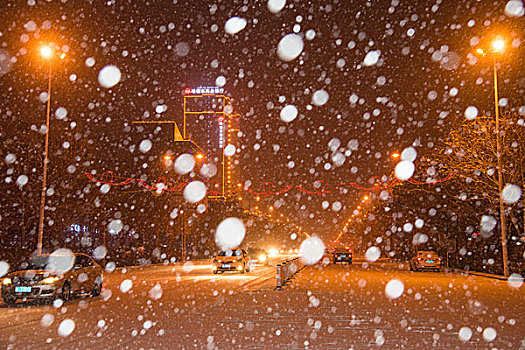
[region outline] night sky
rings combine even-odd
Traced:
[[[68,110],[65,119],[52,118],[51,155],[66,151],[60,147],[66,139],[75,146],[67,150],[75,155],[76,179],[81,189],[89,181],[78,174],[95,169],[99,174],[110,169],[122,177],[136,176],[150,155],[130,151],[130,145],[137,147],[143,139],[161,142],[162,138],[149,133],[138,134],[131,121],[176,120],[182,123],[182,94],[185,87],[214,86],[218,77],[226,78],[224,88],[232,99],[235,112],[241,115],[240,181],[255,186],[269,180],[280,188],[286,185],[302,185],[310,189],[315,179],[334,184],[351,181],[367,185],[370,177],[390,174],[394,164],[389,154],[414,145],[419,156],[432,154],[437,143],[445,138],[449,127],[463,115],[467,106],[475,106],[481,111],[493,111],[492,61],[474,55],[475,48],[487,46],[496,34],[504,35],[508,47],[499,67],[501,105],[506,109],[525,113],[524,15],[514,16],[506,9],[507,1],[286,1],[286,5],[279,13],[270,13],[266,1],[75,1],[3,0],[0,5],[0,92],[2,178],[24,174],[29,176],[29,187],[38,188],[44,135],[38,131],[45,122],[45,104],[38,97],[47,90],[47,64],[37,55],[40,44],[51,41],[67,52],[66,58],[53,66],[52,116],[59,106]],[[263,199],[265,205],[277,205],[279,211],[328,239],[334,237],[365,191],[352,190],[323,196],[309,195],[293,190],[287,194]],[[286,63],[278,57],[277,48],[280,40],[291,32],[303,37],[304,47],[300,56]],[[109,89],[102,87],[97,79],[100,70],[107,65],[117,66],[122,74],[121,82]],[[233,35],[225,32],[225,21],[235,16],[246,19],[247,27]],[[300,116],[288,123],[280,119],[280,109],[289,104],[296,106]],[[332,157],[337,151],[345,152],[350,141],[356,145],[340,166],[335,166]],[[324,90],[330,95],[326,104],[319,106],[311,102],[316,90]],[[380,50],[379,60],[371,66],[362,65],[367,52]],[[322,201],[340,202],[343,208],[336,212],[322,208]],[[14,166],[4,161],[8,154],[16,154],[17,160]],[[4,193],[14,185],[1,180]],[[158,105],[166,105],[166,111],[160,114],[155,111]],[[254,205],[253,196],[246,194],[249,205]]]

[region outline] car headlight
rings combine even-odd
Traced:
[[[5,285],[11,284],[12,280],[11,282],[11,278],[4,278],[2,284]]]
[[[261,254],[260,256],[259,254],[258,260],[262,262],[266,261],[267,258],[265,254]]]
[[[43,278],[42,283],[47,284],[51,284],[59,280],[59,278],[57,277],[48,277],[44,279]]]

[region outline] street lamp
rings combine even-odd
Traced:
[[[49,161],[48,151],[49,147],[49,117],[51,109],[51,88],[52,66],[52,60],[54,53],[53,47],[45,45],[40,48],[40,54],[49,64],[49,68],[47,88],[47,97],[46,120],[46,138],[44,148],[44,175],[42,181],[42,190],[40,202],[40,222],[38,230],[37,253],[42,255],[42,238],[44,234],[44,214],[46,203],[47,172],[47,165]],[[64,59],[66,56],[64,51],[60,56],[60,59]]]
[[[494,95],[495,103],[495,119],[496,147],[497,163],[498,183],[500,215],[500,225],[502,244],[502,251],[504,274],[505,277],[509,276],[508,265],[507,240],[505,211],[504,204],[501,197],[503,186],[502,164],[501,159],[501,147],[499,129],[499,104],[498,91],[496,54],[504,51],[505,47],[505,41],[499,38],[492,42],[492,51],[485,52],[481,49],[476,50],[478,53],[484,56],[489,52],[492,54],[493,62]]]
[[[51,47],[46,45],[47,46],[42,46],[40,50],[41,55],[46,59],[50,59],[53,55],[53,51]]]
[[[505,43],[504,41],[500,39],[497,39],[493,41],[492,46],[495,52],[499,52],[503,51],[504,47],[505,47]]]
[[[46,120],[46,126],[45,143],[44,154],[43,177],[41,197],[40,218],[38,235],[37,242],[37,254],[42,254],[42,246],[44,223],[45,202],[46,198],[47,174],[47,166],[49,161],[48,156],[49,135],[50,123],[50,113],[51,91],[52,69],[52,59],[54,55],[54,49],[48,45],[40,47],[40,53],[42,57],[48,61],[49,70],[48,73],[48,92],[47,97]],[[60,57],[62,59],[66,56],[63,52]]]

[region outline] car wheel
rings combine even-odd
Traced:
[[[3,298],[6,305],[11,306],[15,305],[15,304],[17,300],[17,298],[15,297],[7,297],[7,296]]]
[[[215,270],[214,269],[213,274],[217,274],[218,272],[219,271]]]
[[[241,274],[244,274],[246,270],[245,269],[245,265],[243,265],[241,270],[240,271]]]
[[[71,286],[69,282],[65,282],[63,286],[62,287],[61,293],[61,297],[64,302],[69,301],[71,298]]]
[[[91,293],[91,296],[94,297],[99,296],[101,294],[102,288],[102,283],[100,282],[95,282],[95,284]]]

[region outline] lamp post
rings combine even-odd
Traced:
[[[47,177],[47,168],[49,160],[48,155],[50,120],[51,87],[52,73],[52,60],[54,53],[54,51],[51,46],[46,45],[41,47],[40,52],[41,56],[48,61],[48,92],[47,96],[46,119],[46,127],[45,140],[44,153],[43,176],[41,196],[40,215],[39,228],[37,242],[37,254],[41,254],[42,252],[45,208],[46,197]],[[60,57],[62,60],[65,56],[64,52]]]
[[[504,274],[505,278],[509,276],[508,263],[507,240],[506,221],[504,204],[501,197],[503,189],[503,176],[502,171],[501,148],[499,125],[499,105],[498,90],[496,54],[504,51],[505,43],[502,39],[497,39],[492,42],[492,50],[491,50],[493,61],[494,96],[495,106],[495,120],[496,146],[497,168],[499,200],[500,218],[500,226],[502,245],[502,253]],[[476,51],[484,56],[486,53],[481,49],[477,49]]]

